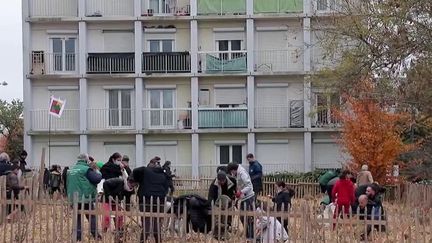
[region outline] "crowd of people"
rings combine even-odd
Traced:
[[[147,166],[138,167],[132,170],[129,166],[129,156],[118,153],[113,153],[106,163],[96,161],[90,156],[86,154],[80,154],[75,165],[70,168],[66,167],[62,170],[60,166],[54,165],[45,171],[44,178],[45,189],[53,196],[56,192],[65,195],[71,203],[79,201],[78,210],[91,210],[95,208],[96,203],[101,203],[101,207],[107,212],[102,218],[102,232],[106,232],[110,227],[111,218],[109,212],[119,210],[129,210],[132,195],[136,193],[140,212],[166,212],[164,201],[168,198],[172,198],[175,189],[173,181],[175,175],[171,170],[171,162],[167,161],[161,166],[161,159],[157,156],[150,160]],[[335,205],[333,217],[346,217],[353,214],[358,214],[360,218],[375,219],[384,219],[384,211],[381,200],[382,189],[375,181],[365,164],[356,177],[348,170],[329,170],[318,179],[322,192],[327,194],[323,201],[323,205]],[[248,170],[238,163],[230,163],[225,166],[218,167],[216,177],[210,185],[208,195],[203,204],[208,207],[212,205],[220,205],[220,200],[225,199],[226,206],[231,207],[238,205],[238,210],[249,211],[255,210],[262,212],[269,210],[268,203],[258,203],[258,197],[261,193],[263,188],[263,167],[255,158],[253,154],[248,154],[246,158],[250,164]],[[288,220],[277,217],[260,217],[255,220],[249,216],[240,218],[249,241],[257,237],[263,242],[271,242],[288,239]],[[5,153],[0,154],[0,176],[6,176],[7,198],[17,198],[21,191],[27,189],[20,183],[22,175],[30,171],[26,161],[27,154],[24,150],[18,159],[11,162],[9,156]],[[266,195],[273,203],[276,211],[289,211],[294,193],[282,180],[275,183],[276,195]],[[151,236],[159,243],[161,237],[160,227],[158,218],[143,217],[140,222],[144,232],[141,236],[141,243]],[[121,215],[113,219],[116,231],[116,237],[121,240],[124,229],[124,219]],[[95,216],[85,215],[90,225],[90,232],[94,238],[101,238],[98,232]],[[77,241],[82,240],[81,214],[77,214]],[[368,225],[367,234],[371,231],[372,227]],[[8,213],[18,209],[8,208]]]
[[[342,218],[357,215],[360,219],[377,220],[385,220],[384,209],[382,203],[382,194],[386,191],[378,183],[374,182],[373,177],[367,165],[363,165],[355,178],[354,174],[349,170],[329,170],[319,178],[319,183],[321,187],[321,191],[326,194],[321,203],[324,207],[330,208],[334,206],[333,218],[341,217]],[[370,233],[372,229],[372,225],[368,225],[366,234],[361,235],[362,239],[366,238]],[[385,227],[377,225],[378,230],[384,231]]]

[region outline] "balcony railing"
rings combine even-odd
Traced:
[[[246,12],[246,0],[199,0],[197,1],[198,7],[198,14],[201,15],[244,15]]]
[[[62,114],[61,118],[53,117],[55,116],[50,115],[47,109],[39,110],[34,110],[30,111],[31,119],[31,129],[34,131],[47,131],[51,130],[52,132],[61,131],[79,131],[79,109],[65,109]],[[49,125],[51,120],[51,126]]]
[[[190,7],[189,0],[141,0],[142,4],[142,16],[186,16],[190,15]]]
[[[247,51],[218,51],[216,52],[200,52],[199,57],[200,69],[202,73],[219,73],[240,72],[247,72]]]
[[[257,13],[261,13],[265,14],[269,13],[294,13],[303,12],[303,0],[254,0],[254,12]]]
[[[169,52],[165,53],[155,52],[149,52],[147,53],[143,53],[142,68],[142,73],[183,73],[190,72],[190,56],[189,52]]]
[[[87,120],[88,130],[101,130],[122,129],[134,129],[135,125],[135,111],[132,109],[88,109],[87,114],[88,122]]]
[[[255,72],[282,72],[303,71],[303,49],[299,47],[295,48],[292,48],[284,50],[267,50],[255,51]]]
[[[78,0],[29,0],[30,14],[31,17],[74,17],[78,16]]]
[[[78,54],[74,53],[46,53],[42,51],[33,51],[31,54],[31,70],[30,74],[34,75],[53,74],[76,74],[78,71]]]
[[[143,114],[144,128],[147,129],[191,129],[191,122],[192,116],[190,108],[165,108],[161,109],[155,108],[147,108],[143,110]]]
[[[323,13],[333,13],[338,12],[342,10],[342,1],[338,0],[313,0],[311,5],[313,9],[314,12]]]
[[[134,53],[89,53],[87,60],[87,73],[134,73],[135,66],[134,59]]]
[[[248,123],[247,114],[247,108],[199,108],[199,128],[244,128],[248,126],[247,121]]]
[[[299,127],[303,127],[304,122],[304,116],[303,101],[300,100],[296,101],[291,101],[291,106],[279,107],[275,106],[267,107],[255,107],[255,128],[287,128],[291,127],[294,128]]]
[[[315,115],[315,127],[339,127],[341,124],[341,122],[335,115],[332,111],[331,109],[317,109],[317,111]]]
[[[134,0],[86,0],[86,16],[91,17],[100,17],[121,16],[134,16]]]

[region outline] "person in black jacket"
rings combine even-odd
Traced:
[[[130,175],[127,180],[126,185],[123,178],[112,178],[107,180],[103,183],[104,195],[105,200],[102,206],[105,211],[108,212],[111,210],[114,211],[121,210],[121,206],[120,202],[125,200],[126,206],[126,210],[128,210],[130,206],[130,201],[131,197],[134,193],[134,188],[138,185]],[[115,226],[121,237],[124,228],[123,224],[124,220],[122,216],[117,216],[115,219]],[[105,215],[103,218],[102,227],[106,232],[110,225],[110,219],[111,219],[109,215]]]
[[[69,167],[67,166],[63,169],[62,174],[63,189],[64,195],[68,196],[67,195],[67,173],[69,169]]]
[[[263,176],[263,169],[261,164],[257,161],[252,153],[247,154],[247,159],[249,163],[249,174],[253,185],[253,189],[255,193],[256,197],[257,197],[262,190],[263,186],[262,178]]]
[[[133,170],[132,175],[139,185],[137,195],[139,199],[140,211],[151,212],[164,212],[164,206],[165,198],[168,192],[169,186],[169,182],[164,170],[155,163],[149,163],[148,167],[140,167]],[[144,227],[144,234],[141,234],[141,238],[140,242],[144,243],[150,234],[154,236],[156,243],[160,243],[161,237],[159,223],[163,221],[161,218],[155,217],[145,217],[141,219]],[[157,207],[158,203],[159,200],[159,207]]]
[[[112,154],[109,159],[108,162],[103,165],[100,171],[102,175],[102,179],[108,180],[108,179],[121,177],[122,175],[122,171],[121,167],[122,157],[119,153],[115,152],[117,153]]]
[[[236,187],[236,179],[230,176],[228,176],[223,170],[219,171],[216,178],[211,184],[209,188],[208,197],[208,202],[211,206],[211,202],[216,203],[217,199],[222,195],[227,195],[230,199],[234,200],[235,199]]]
[[[270,194],[269,196],[275,204],[276,207],[276,211],[280,212],[283,211],[287,212],[290,209],[291,205],[291,200],[295,193],[292,189],[288,188],[284,181],[279,181],[275,183],[277,193],[275,197],[272,197]],[[288,221],[289,220],[285,219],[283,220],[283,224],[284,228],[288,231]],[[277,218],[281,223],[281,217],[277,217]]]

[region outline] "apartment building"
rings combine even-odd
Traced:
[[[325,21],[333,9],[334,0],[23,0],[25,147],[34,166],[39,166],[42,148],[50,145],[49,160],[51,164],[72,165],[79,152],[87,152],[100,161],[104,161],[115,151],[130,156],[133,167],[144,165],[154,156],[171,161],[179,176],[212,176],[217,166],[233,161],[246,163],[246,153],[254,153],[266,172],[297,171],[309,171],[315,168],[338,168],[342,159],[334,138],[339,130],[330,108],[331,104],[339,102],[338,96],[326,94],[312,86],[306,75],[332,63],[323,59],[322,49],[312,25],[318,21]],[[66,100],[66,107],[61,118],[49,117],[48,104],[50,95]]]

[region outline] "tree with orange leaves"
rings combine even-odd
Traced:
[[[366,97],[361,97],[357,98],[351,97],[346,97],[346,102],[343,110],[338,110],[336,113],[342,122],[342,130],[340,138],[338,139],[343,151],[351,156],[350,161],[346,164],[353,170],[357,170],[364,164],[368,165],[369,169],[373,175],[374,179],[381,184],[392,183],[392,172],[393,166],[400,155],[407,151],[412,147],[403,143],[401,135],[404,129],[403,124],[407,116],[386,111],[376,100]]]

